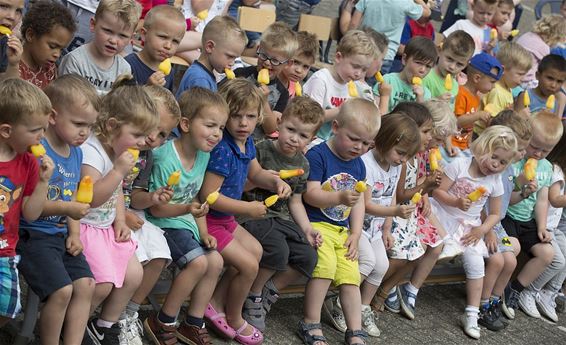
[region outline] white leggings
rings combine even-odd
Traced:
[[[463,255],[463,267],[465,271],[466,277],[468,279],[479,279],[484,277],[485,273],[485,268],[484,257],[476,251],[471,248],[465,248]]]
[[[379,287],[383,278],[388,269],[389,265],[388,259],[382,238],[380,237],[371,241],[363,234],[361,234],[359,242],[359,256],[358,260],[360,273],[365,276],[367,281],[371,284]]]

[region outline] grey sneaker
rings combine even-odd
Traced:
[[[269,280],[264,287],[262,291],[262,297],[263,307],[267,313],[270,311],[271,307],[274,303],[276,303],[280,296],[279,297],[279,292],[273,283],[272,280]]]
[[[376,324],[377,316],[370,306],[362,305],[362,327],[364,331],[366,331],[369,336],[376,337],[380,337],[380,331]]]
[[[340,303],[339,298],[329,297],[331,298],[327,298],[323,304],[323,311],[330,320],[336,329],[342,332],[346,331],[347,327],[345,319]]]
[[[409,297],[416,301],[417,296],[407,290],[406,284],[403,285],[398,287],[397,290],[398,301],[400,302],[401,311],[408,319],[413,320],[415,317],[415,306],[409,302]]]
[[[483,306],[480,309],[480,313],[478,321],[478,324],[492,331],[499,331],[505,328],[506,326],[497,316],[497,315],[494,311],[494,305],[490,303],[487,307]]]
[[[393,313],[400,313],[401,310],[400,299],[397,295],[397,289],[393,292],[389,293],[388,297],[385,299],[384,303],[384,307],[389,311]]]
[[[143,327],[141,322],[138,317],[138,313],[136,313],[132,316],[128,316],[123,320],[119,320],[120,330],[120,335],[119,337],[121,345],[142,345]]]
[[[528,289],[524,289],[521,293],[519,299],[519,305],[522,310],[529,316],[535,318],[540,318],[541,316],[539,311],[538,311],[535,299],[537,292]]]
[[[253,296],[248,296],[245,301],[243,310],[242,315],[245,320],[250,324],[258,329],[263,332],[265,329],[265,322],[266,312],[263,307],[262,298]]]

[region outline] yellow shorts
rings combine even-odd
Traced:
[[[349,260],[345,257],[348,249],[343,246],[347,240],[349,232],[346,227],[338,226],[323,222],[315,222],[311,224],[314,229],[319,231],[323,239],[323,244],[317,249],[318,257],[318,262],[311,277],[315,278],[328,279],[332,280],[334,286],[339,286],[345,284],[360,286],[360,274],[357,260],[353,261]]]

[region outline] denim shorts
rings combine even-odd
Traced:
[[[164,234],[170,249],[172,259],[179,269],[182,269],[189,263],[200,256],[204,255],[209,251],[198,241],[197,241],[192,231],[183,229],[164,228],[165,233]]]

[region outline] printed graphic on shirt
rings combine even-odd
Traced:
[[[339,173],[328,178],[321,186],[324,191],[333,192],[331,191],[353,190],[357,181],[353,176],[347,173]],[[345,205],[338,205],[320,210],[325,216],[334,221],[342,221],[347,220],[349,216],[352,208]]]
[[[22,190],[22,186],[17,186],[8,178],[4,176],[0,176],[0,233],[5,232],[4,221],[4,216],[9,210],[12,204],[21,196]],[[5,248],[9,245],[2,240],[0,243],[0,249]]]

